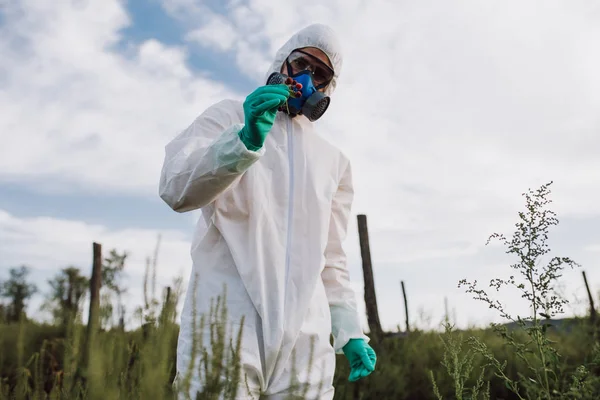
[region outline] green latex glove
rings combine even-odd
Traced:
[[[342,349],[350,364],[351,370],[349,377],[349,382],[354,382],[369,375],[375,368],[377,358],[374,350],[368,345],[364,339],[351,339]]]
[[[267,85],[259,87],[247,96],[243,104],[243,108],[245,117],[245,125],[239,133],[239,137],[248,149],[254,151],[259,150],[263,145],[267,135],[270,131],[275,120],[278,107],[286,103],[289,96],[289,88],[283,84],[278,85]]]

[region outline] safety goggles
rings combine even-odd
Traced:
[[[334,72],[328,65],[316,57],[301,50],[297,49],[292,52],[287,59],[288,67],[290,67],[294,74],[307,70],[311,73],[313,84],[318,88],[327,86],[333,78]]]

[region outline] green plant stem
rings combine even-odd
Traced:
[[[540,336],[541,334],[538,328],[539,326],[539,321],[537,315],[537,311],[538,307],[536,299],[537,299],[536,287],[533,275],[533,270],[535,266],[535,262],[530,259],[532,250],[532,244],[533,238],[531,233],[533,228],[532,221],[533,217],[532,216],[528,223],[529,235],[527,242],[527,251],[528,265],[527,276],[531,286],[531,291],[533,310],[533,318],[536,346],[539,353],[542,365],[544,384],[546,395],[550,398],[549,380],[546,366],[546,362],[544,350],[543,350]]]

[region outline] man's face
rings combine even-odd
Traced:
[[[324,91],[333,76],[333,68],[329,59],[325,53],[318,48],[310,47],[306,47],[293,51],[287,59],[290,63],[293,74],[309,69],[312,73],[313,85],[318,86],[325,83],[324,87],[317,89],[320,91]],[[287,73],[287,63],[283,63],[280,73]]]

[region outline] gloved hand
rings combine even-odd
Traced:
[[[239,133],[239,137],[248,149],[255,151],[262,147],[267,135],[270,131],[275,120],[276,115],[279,106],[285,104],[289,96],[289,88],[283,84],[278,85],[267,85],[259,87],[246,97],[243,106],[245,121],[245,125]]]
[[[374,371],[376,362],[376,355],[373,349],[368,345],[364,339],[351,339],[342,349],[350,364],[351,370],[349,377],[349,382],[354,382],[369,375],[370,373]]]

